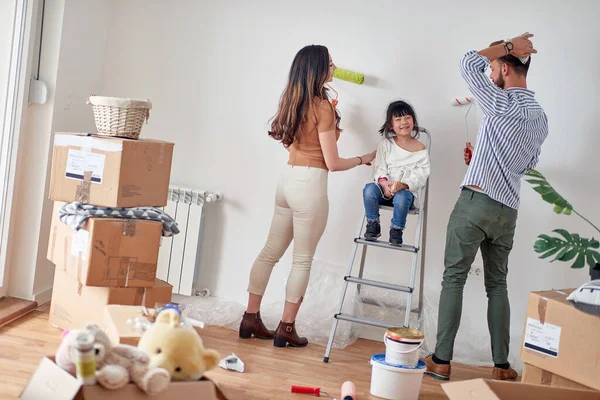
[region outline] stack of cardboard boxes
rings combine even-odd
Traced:
[[[173,286],[156,278],[159,248],[163,231],[163,222],[140,218],[110,218],[96,215],[87,219],[80,225],[72,218],[61,219],[59,211],[63,205],[75,202],[102,208],[164,207],[167,203],[173,148],[172,143],[143,139],[128,139],[72,133],[59,133],[55,135],[49,195],[54,204],[47,258],[56,265],[49,319],[50,323],[64,330],[77,329],[90,322],[103,326],[115,344],[125,340],[128,336],[109,328],[121,321],[118,327],[122,330],[127,323],[115,318],[124,312],[131,313],[142,305],[151,309],[171,301]],[[20,396],[23,400],[54,399],[145,399],[149,397],[131,383],[120,389],[109,391],[98,385],[82,385],[81,381],[58,366],[52,356],[42,358],[36,371]],[[213,382],[205,377],[195,382],[170,382],[168,389],[154,396],[156,400],[197,397],[209,400],[227,400],[225,396]],[[133,332],[130,344],[136,345],[140,332]]]
[[[89,218],[80,230],[76,230],[59,219],[59,208],[65,204],[75,202],[102,207],[165,207],[167,200],[174,144],[146,139],[129,139],[73,133],[56,133],[54,141],[49,197],[54,203],[47,258],[56,265],[49,320],[51,324],[62,329],[77,329],[89,321],[102,325],[106,305],[112,304],[153,307],[171,302],[172,286],[156,278],[158,255],[162,232],[162,222],[153,220],[95,217]]]

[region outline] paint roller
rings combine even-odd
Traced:
[[[465,116],[466,131],[467,145],[469,142],[468,127],[468,122],[467,118],[470,110],[476,99],[469,97],[456,97],[451,100],[451,104],[455,106],[470,105]],[[464,152],[468,154],[469,160],[472,158],[472,152],[468,146],[465,146]]]
[[[325,391],[322,390],[318,387],[306,387],[302,386],[292,385],[291,388],[291,392],[294,393],[311,394],[320,397],[321,394],[324,394],[331,399],[336,400],[339,399],[335,398]],[[350,381],[347,381],[342,384],[341,391],[341,397],[339,400],[357,400],[356,393],[356,389],[354,383]]]
[[[341,68],[336,68],[334,72],[334,78],[346,81],[360,85],[364,83],[364,75],[356,72]],[[337,91],[328,85],[330,89],[334,91],[337,97],[331,101],[334,107],[336,107],[338,103],[337,96]]]
[[[334,72],[334,78],[357,84],[364,84],[364,76],[363,74],[340,68],[336,68]]]

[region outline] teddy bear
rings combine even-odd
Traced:
[[[143,391],[150,395],[156,394],[166,389],[171,379],[169,372],[162,368],[150,368],[150,356],[134,346],[121,344],[113,346],[105,332],[96,324],[88,323],[80,330],[64,331],[62,341],[55,355],[56,364],[74,376],[76,369],[71,357],[71,350],[76,336],[82,330],[89,332],[94,338],[94,347],[96,355],[96,379],[101,386],[112,390],[121,388],[130,382],[134,383]]]
[[[177,306],[167,306],[158,312],[154,321],[145,331],[140,338],[138,345],[139,349],[150,355],[150,368],[165,368],[170,374],[173,381],[192,381],[201,379],[205,371],[210,370],[218,364],[220,356],[216,350],[206,349],[200,336],[194,328],[182,322],[182,315]]]

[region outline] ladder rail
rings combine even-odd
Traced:
[[[349,281],[344,281],[344,285],[340,294],[337,313],[334,316],[327,347],[326,352],[324,358],[324,362],[327,363],[329,359],[329,357],[333,344],[338,323],[338,319],[336,316],[342,313],[343,305]],[[358,248],[358,243],[354,243],[352,251],[348,269],[347,276],[351,275]],[[357,236],[359,236],[362,231],[366,217],[364,214],[363,216],[357,230]]]
[[[423,210],[422,238],[422,242],[419,253],[420,255],[420,267],[419,286],[418,305],[418,309],[417,320],[420,321],[421,315],[423,308],[423,302],[424,274],[425,270],[426,248],[426,236],[427,224],[429,193],[429,184],[428,184],[425,191]]]
[[[428,178],[423,192],[424,192],[421,202],[420,213],[419,217],[422,218],[419,226],[421,230],[421,241],[416,244],[419,248],[420,265],[419,270],[420,274],[419,279],[418,310],[417,320],[419,322],[423,308],[423,292],[424,282],[425,262],[426,254],[425,250],[426,246],[426,235],[427,221],[429,197],[429,189],[430,179]],[[427,141],[426,145],[429,157],[431,154],[432,140],[430,132],[427,129],[423,128],[419,130],[427,135]],[[414,283],[410,285],[414,288]],[[410,310],[410,307],[406,308]]]
[[[418,265],[419,258],[422,254],[421,249],[421,233],[423,221],[424,209],[418,214],[418,218],[417,225],[415,235],[415,247],[420,250],[414,254],[412,262],[410,275],[408,287],[414,288],[414,284]],[[411,314],[409,311],[412,307],[412,303],[414,291],[410,291],[408,294],[406,308],[404,323],[404,327],[409,327],[410,318]],[[422,205],[423,200],[419,201]],[[428,181],[425,185],[428,186]],[[424,192],[423,189],[420,194]]]

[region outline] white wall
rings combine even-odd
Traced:
[[[86,104],[88,96],[101,89],[102,74],[104,63],[104,50],[108,29],[108,22],[112,12],[111,3],[86,0],[66,0],[61,42],[60,61],[58,70],[50,141],[48,151],[42,222],[40,232],[40,251],[37,257],[38,268],[44,265],[44,273],[35,275],[34,293],[40,293],[52,287],[55,266],[47,259],[47,245],[49,238],[51,215],[53,208],[52,201],[47,199],[49,185],[53,135],[57,132],[94,132],[95,126],[91,106]]]
[[[199,287],[209,287],[215,296],[245,303],[248,272],[267,235],[272,212],[274,191],[279,172],[287,159],[287,152],[267,137],[268,119],[274,114],[294,53],[308,43],[327,44],[337,66],[363,72],[367,80],[362,86],[336,81],[344,130],[339,145],[342,156],[353,156],[375,148],[386,105],[397,97],[409,100],[416,108],[421,124],[433,133],[431,193],[427,243],[425,288],[430,309],[436,311],[440,287],[446,224],[466,168],[461,158],[465,139],[464,108],[450,107],[449,98],[469,94],[458,72],[458,61],[466,50],[484,47],[491,41],[529,31],[536,34],[535,43],[540,53],[534,57],[528,82],[549,115],[551,133],[543,149],[539,168],[588,217],[600,222],[600,213],[594,202],[599,193],[593,171],[597,169],[594,151],[600,143],[594,129],[599,123],[593,109],[600,89],[596,77],[600,31],[595,19],[600,7],[595,1],[580,1],[566,8],[561,1],[503,2],[462,1],[462,10],[443,1],[410,3],[379,1],[380,9],[360,1],[306,1],[294,4],[273,1],[241,2],[178,1],[175,7],[166,2],[134,0],[113,2],[112,14],[99,2],[86,2],[84,6],[67,0],[64,30],[72,35],[63,36],[59,72],[59,102],[71,93],[74,108],[84,96],[102,88],[96,94],[148,98],[154,103],[149,124],[144,127],[143,136],[176,142],[172,181],[196,187],[224,192],[226,201],[208,208],[207,229],[213,232],[204,244]],[[586,271],[568,270],[568,265],[539,261],[531,248],[537,234],[562,226],[588,236],[594,233],[573,217],[556,216],[525,183],[509,278],[512,313],[512,362],[517,357],[528,293],[533,290],[579,286],[587,277]],[[350,253],[353,234],[362,211],[361,190],[371,171],[367,167],[330,175],[330,221],[315,258],[345,267]],[[458,360],[477,343],[482,360],[489,361],[483,282],[473,281],[465,289],[463,320],[457,342]],[[374,253],[373,276],[399,282],[407,269],[397,266],[401,261],[381,252]],[[92,129],[89,110],[82,106],[67,113],[55,112],[55,129]],[[291,258],[288,253],[274,271],[265,302],[281,301]],[[23,204],[22,215],[38,204]],[[104,26],[110,26],[104,51]],[[42,154],[41,168],[47,164],[47,154]],[[102,62],[102,86],[97,81]],[[469,130],[473,136],[475,117]]]
[[[46,2],[46,8],[40,79],[48,84],[49,98],[47,104],[29,106],[23,118],[25,122],[21,133],[13,215],[14,219],[10,257],[10,294],[16,297],[34,299],[40,303],[49,301],[53,282],[54,266],[46,259],[52,208],[52,202],[48,200],[47,191],[49,181],[53,134],[60,131],[87,132],[95,129],[91,107],[86,105],[87,96],[100,90],[104,53],[104,49],[112,3],[91,1],[67,0],[63,2]]]

